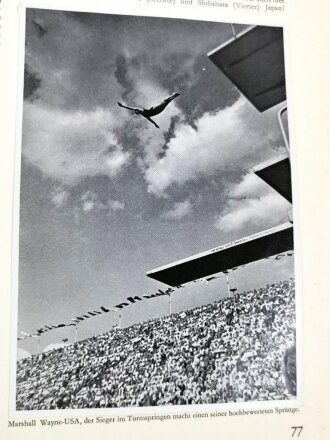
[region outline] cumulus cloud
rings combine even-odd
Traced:
[[[101,201],[96,193],[92,191],[87,191],[81,195],[81,209],[85,212],[105,210],[111,211],[115,212],[124,210],[125,204],[117,200],[110,199],[105,202]]]
[[[59,208],[63,206],[65,206],[68,201],[69,197],[69,195],[68,191],[62,189],[58,189],[58,191],[52,195],[51,201],[55,206],[55,207]]]
[[[244,175],[239,183],[230,189],[229,194],[229,198],[245,198],[249,197],[252,198],[256,197],[258,198],[264,195],[269,194],[270,188],[267,184],[260,179],[254,172],[250,171]]]
[[[24,108],[22,152],[27,161],[39,168],[47,177],[51,177],[67,185],[76,183],[84,177],[98,175],[116,176],[129,160],[130,154],[124,151],[116,136],[115,131],[119,123],[109,110],[97,109],[89,112],[77,111],[68,111],[48,108],[37,103],[26,102]]]
[[[218,217],[215,223],[216,228],[224,232],[228,232],[241,230],[248,226],[254,225],[255,227],[266,228],[274,226],[286,220],[288,216],[288,212],[291,206],[286,200],[263,182],[257,176],[250,172],[243,177],[240,183],[231,189],[229,196],[230,197],[224,210]]]
[[[171,103],[164,113],[156,117],[160,130],[142,118],[118,108],[116,102],[125,99],[128,104],[146,107],[154,105],[174,91],[172,87],[180,86],[184,77],[184,85],[196,80],[196,73],[193,68],[195,60],[214,47],[214,42],[230,34],[230,28],[216,23],[134,17],[129,18],[102,14],[79,14],[31,9],[27,12],[26,64],[34,79],[33,93],[24,109],[23,152],[26,158],[41,169],[47,177],[55,178],[65,185],[73,184],[84,177],[96,175],[115,175],[129,159],[128,150],[137,156],[143,172],[148,168],[147,180],[150,192],[162,193],[167,183],[154,183],[159,168],[163,168],[158,159],[167,149],[167,143],[179,121],[184,127],[184,109],[191,98],[195,110],[200,100],[194,92],[185,104],[180,107],[180,98]],[[42,22],[47,31],[43,38],[38,37],[34,22]],[[166,180],[171,182],[177,180],[171,163],[164,166],[170,175]],[[105,158],[101,153],[109,143],[116,148]],[[175,148],[173,144],[167,162],[171,162],[171,155]],[[145,25],[149,27],[147,38],[144,29]],[[125,150],[119,142],[125,142]],[[129,26],[129,32],[122,32]],[[161,175],[166,172],[161,169]]]
[[[172,138],[168,144],[166,156],[149,164],[145,174],[149,192],[161,197],[172,184],[183,184],[191,180],[195,180],[202,176],[209,176],[221,170],[248,168],[255,163],[256,157],[261,161],[270,155],[272,150],[266,147],[270,144],[274,149],[278,142],[278,130],[274,128],[275,113],[271,111],[266,114],[261,115],[256,111],[254,111],[244,98],[240,98],[233,105],[213,113],[206,113],[196,121],[195,128],[185,123],[178,124]]]
[[[174,203],[174,205],[172,209],[162,214],[162,218],[170,220],[179,220],[186,216],[192,212],[192,203],[188,200],[184,200],[186,201],[178,202]]]
[[[125,204],[119,201],[115,200],[109,200],[108,203],[109,208],[113,211],[120,211],[124,210],[125,206]]]
[[[116,16],[104,14],[78,14],[36,9],[29,9],[27,13],[26,34],[26,61],[31,71],[35,72],[41,81],[37,96],[44,102],[58,107],[91,109],[96,105],[104,107],[115,106],[119,97],[124,96],[135,82],[126,79],[126,74],[135,70],[134,77],[160,83],[162,75],[178,78],[183,76],[186,82],[194,81],[193,61],[197,54],[203,55],[219,41],[224,40],[230,35],[230,27],[208,22],[153,18]],[[48,32],[40,39],[35,24],[37,20]]]
[[[131,124],[135,122],[133,126],[132,131],[137,137],[143,152],[143,159],[140,163],[143,167],[157,160],[158,156],[163,150],[166,141],[166,137],[174,118],[178,121],[184,121],[184,116],[179,106],[180,97],[172,101],[161,114],[153,118],[159,126],[159,129],[155,128],[152,124],[141,116],[132,120]],[[155,82],[149,79],[148,81],[139,77],[133,68],[129,75],[134,79],[134,90],[129,95],[128,100],[137,106],[141,106],[148,108],[157,105],[174,91],[167,90]]]
[[[67,14],[60,11],[51,11],[31,9],[27,11],[26,34],[27,32],[26,62],[32,72],[35,72],[40,80],[40,86],[36,95],[41,101],[54,107],[72,109],[77,107],[90,110],[97,105],[108,107],[114,96],[121,93],[122,88],[112,73],[112,67],[114,63],[114,57],[110,57],[111,50],[115,43],[111,37],[105,38],[100,36],[96,37],[95,33],[87,26],[75,19],[73,15]],[[48,32],[40,39],[34,25],[35,20],[42,20]]]
[[[171,103],[164,113],[156,117],[161,130],[158,130],[146,120],[118,107],[116,103],[124,95],[127,104],[144,107],[155,105],[174,91],[163,87],[160,83],[153,66],[160,68],[168,64],[168,51],[161,50],[152,43],[148,50],[149,38],[142,45],[140,40],[127,39],[121,28],[121,19],[116,20],[93,15],[85,16],[86,20],[76,20],[74,16],[56,12],[29,11],[27,24],[28,44],[26,50],[27,67],[38,77],[38,86],[34,94],[34,102],[26,102],[24,109],[23,144],[23,153],[27,159],[42,170],[46,176],[59,180],[64,184],[75,184],[83,177],[95,175],[115,175],[128,161],[130,155],[143,153],[142,167],[156,159],[166,143],[166,136],[174,117],[183,116],[176,102]],[[42,19],[47,25],[48,33],[43,39],[37,38],[33,24],[34,19]],[[131,24],[139,36],[141,23],[139,19],[131,19]],[[106,157],[101,154],[108,146],[115,148]],[[95,17],[99,22],[99,27],[89,27]],[[125,153],[119,141],[125,135]],[[156,33],[157,26],[154,20],[149,23]],[[83,146],[83,156],[78,150],[78,146]],[[103,34],[109,35],[105,40]],[[157,55],[158,62],[154,63]],[[70,35],[69,39],[64,36]]]
[[[88,191],[81,195],[81,205],[82,209],[84,212],[88,212],[93,210],[96,209],[98,210],[104,208],[104,205],[99,201],[97,196],[94,192],[90,191]]]

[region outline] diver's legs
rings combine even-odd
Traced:
[[[160,128],[150,117],[143,115],[145,118],[158,128]]]
[[[162,106],[163,108],[163,109],[173,100],[181,94],[179,93],[173,93],[173,94],[163,100],[159,106]]]
[[[179,93],[175,93],[170,96],[166,98],[158,105],[149,109],[145,110],[146,111],[148,116],[154,116],[159,114],[166,108],[168,104],[178,96],[181,94]]]

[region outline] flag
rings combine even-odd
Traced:
[[[62,341],[65,342],[63,343],[68,342],[68,338],[63,338]]]
[[[92,312],[88,312],[88,314],[94,317],[95,315],[96,314]]]
[[[66,327],[66,324],[61,324],[57,325],[57,328],[61,328]]]
[[[101,306],[100,308],[103,312],[108,313],[110,310],[105,307]]]
[[[96,314],[101,314],[101,312],[93,310],[95,311],[92,311]]]
[[[155,298],[157,296],[154,294],[150,294],[152,295],[143,295],[144,298],[147,299]]]
[[[121,309],[127,306],[129,306],[129,304],[124,302],[124,303],[119,304],[115,306],[116,308]]]
[[[84,318],[89,319],[91,317],[87,315],[82,315]]]
[[[142,299],[138,296],[134,296],[136,297],[128,297],[127,300],[133,304],[138,301],[142,301]]]

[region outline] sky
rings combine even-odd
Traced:
[[[206,22],[27,9],[21,168],[18,330],[30,333],[43,326],[61,323],[101,306],[113,306],[131,295],[149,294],[167,286],[146,277],[147,271],[287,221],[289,205],[284,199],[252,173],[252,167],[285,151],[276,118],[278,107],[259,113],[212,63],[205,54],[232,37],[230,24]],[[277,261],[266,259],[235,271],[231,282],[241,291],[293,276],[293,259],[288,257]],[[226,294],[226,283],[221,279],[208,284],[188,285],[173,297],[174,312],[219,299]],[[129,307],[123,313],[123,327],[168,313],[167,298],[157,298]],[[181,94],[155,120],[161,128],[156,128],[142,117],[118,107],[117,102],[145,108],[155,105],[175,91]],[[118,318],[110,313],[79,325],[79,340],[109,330]],[[64,336],[72,340],[73,332],[71,328],[53,331],[41,338],[42,348],[58,343]],[[20,342],[20,349],[26,352],[35,352],[36,340]],[[238,31],[245,27],[236,25]]]

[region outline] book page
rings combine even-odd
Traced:
[[[329,110],[326,22],[330,7],[320,0],[314,6],[282,0],[146,0],[89,2],[40,0],[1,2],[1,145],[2,149],[1,174],[1,289],[2,371],[1,430],[5,438],[108,438],[168,438],[175,435],[185,438],[278,438],[325,439],[330,435],[325,403],[329,388],[327,369],[329,357],[327,306],[328,204],[325,188],[329,178],[329,156],[326,145]]]

